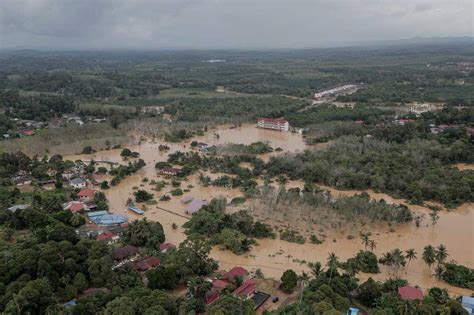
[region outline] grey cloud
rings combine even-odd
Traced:
[[[2,0],[0,4],[0,43],[1,47],[36,45],[55,47],[80,48],[225,48],[306,47],[313,47],[335,43],[381,39],[394,39],[418,36],[472,36],[472,0],[260,0]]]

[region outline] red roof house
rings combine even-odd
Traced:
[[[229,282],[224,280],[216,279],[217,280],[213,280],[212,284],[214,288],[218,289],[222,291],[224,289],[230,284]]]
[[[36,133],[32,130],[23,130],[19,132],[22,133],[20,134],[27,136],[32,136]]]
[[[82,202],[72,201],[67,205],[65,209],[68,210],[70,210],[72,212],[79,212],[85,209],[85,207],[83,203]]]
[[[226,278],[232,281],[237,277],[244,277],[247,273],[248,272],[245,268],[241,267],[235,267],[230,270],[230,271],[226,273]]]
[[[92,189],[82,189],[78,192],[77,196],[80,198],[88,198],[93,197],[96,191]]]
[[[165,252],[172,248],[173,248],[177,247],[173,244],[169,243],[164,243],[160,244],[160,248],[159,246],[161,252]]]
[[[408,286],[403,286],[398,289],[398,293],[401,299],[404,300],[423,300],[423,293],[421,289]]]
[[[206,292],[204,300],[204,302],[206,305],[210,305],[211,304],[218,299],[220,295],[220,291],[215,288],[211,288],[210,290]]]
[[[136,262],[135,263],[135,267],[140,271],[146,271],[160,265],[160,259],[156,257],[152,256],[148,256]]]
[[[113,251],[113,255],[114,259],[119,260],[117,261],[124,260],[124,259],[135,255],[138,254],[139,250],[137,247],[131,245],[127,245],[127,246],[119,248],[115,248]]]
[[[255,283],[253,280],[249,279],[245,281],[244,281],[241,286],[234,291],[234,295],[238,296],[238,297],[246,299],[251,297],[253,295],[257,288]]]
[[[109,231],[102,233],[98,235],[97,234],[96,240],[101,241],[105,241],[112,240],[112,239],[115,235],[115,234]]]

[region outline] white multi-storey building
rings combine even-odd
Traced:
[[[278,131],[285,132],[289,131],[289,124],[287,120],[283,119],[263,118],[259,118],[257,123],[257,127],[260,128],[276,130]]]

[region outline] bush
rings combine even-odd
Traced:
[[[176,189],[175,189],[171,191],[170,192],[171,195],[174,196],[179,196],[183,195],[183,193],[182,189],[178,188]]]
[[[281,278],[281,282],[280,287],[281,290],[287,293],[292,293],[295,288],[296,288],[298,279],[297,274],[292,270],[290,269],[285,271]]]
[[[148,191],[143,190],[139,190],[135,192],[134,191],[135,201],[138,202],[146,202],[152,200],[154,196],[153,195],[153,194],[146,192]]]

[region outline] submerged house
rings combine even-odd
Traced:
[[[404,300],[423,300],[423,293],[421,289],[409,286],[404,286],[399,288],[398,289],[398,293],[401,299]]]
[[[194,200],[189,203],[185,209],[185,213],[187,214],[191,214],[191,215],[197,212],[204,206],[208,204],[209,203],[205,200],[194,199]]]
[[[269,129],[278,131],[285,132],[289,131],[289,123],[288,121],[284,119],[264,118],[259,118],[257,122],[257,126],[258,128]]]
[[[167,167],[160,170],[160,174],[170,176],[175,176],[179,174],[180,170],[180,169],[169,167]]]

